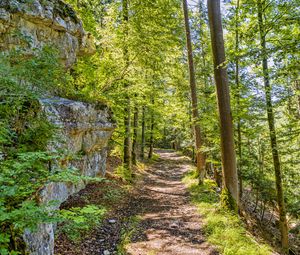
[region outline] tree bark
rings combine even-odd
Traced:
[[[129,85],[127,80],[125,78],[124,83],[124,87],[126,95],[126,105],[124,109],[124,124],[125,128],[124,141],[124,156],[123,160],[124,162],[124,166],[127,170],[131,171],[132,166],[131,149],[131,115],[130,102],[130,98],[128,94],[128,89]],[[126,66],[130,65],[129,64],[128,48],[126,44],[126,39],[128,36],[128,20],[129,22],[128,13],[128,2],[127,0],[123,0],[122,3],[123,11],[122,9],[124,28],[124,36],[125,40],[123,51],[124,61]]]
[[[300,118],[300,80],[296,80],[294,81],[296,96],[297,94],[298,108],[298,118]]]
[[[131,147],[131,118],[130,120],[131,112],[130,103],[130,99],[128,96],[126,100],[128,105],[124,108],[124,124],[125,128],[124,141],[124,167],[130,171],[131,171],[132,166]]]
[[[144,159],[145,141],[145,106],[143,106],[142,109],[142,121],[141,126],[142,124],[141,137],[141,148],[140,155],[141,159]]]
[[[190,124],[190,133],[191,141],[195,140],[194,139],[194,126],[192,122],[192,115],[191,108],[191,104],[189,104],[189,112],[188,112]],[[196,162],[195,153],[195,147],[193,144],[192,149],[192,162]]]
[[[134,107],[133,122],[133,131],[132,148],[132,164],[135,165],[136,165],[137,161],[137,148],[138,142],[137,144],[138,134],[138,124],[139,118],[138,120],[139,114],[139,110],[137,106]]]
[[[133,129],[133,134],[132,151],[132,164],[135,165],[137,164],[137,146],[138,130],[138,108],[136,105],[134,108],[134,112]]]
[[[199,0],[199,10],[200,28],[199,30],[200,32],[201,48],[202,65],[202,71],[204,83],[205,92],[207,89],[208,83],[208,79],[206,71],[206,62],[205,55],[206,57],[205,46],[205,41],[201,37],[204,37],[204,32],[205,34],[204,27],[205,21],[204,8],[204,4],[202,0]]]
[[[187,0],[183,0],[183,8],[185,25],[186,37],[186,42],[188,54],[189,73],[192,105],[193,124],[195,137],[196,154],[197,164],[197,172],[199,176],[199,184],[203,183],[203,181],[205,174],[205,156],[201,149],[203,143],[201,134],[201,130],[199,122],[198,102],[197,97],[196,84],[194,66],[192,46],[190,31],[188,11]]]
[[[236,53],[235,62],[235,76],[236,92],[237,108],[239,111],[240,107],[240,97],[241,97],[240,93],[240,89],[239,68],[239,55],[238,57],[239,51],[239,16],[240,4],[240,0],[237,0],[236,6],[235,21],[235,49]],[[237,140],[238,146],[238,162],[237,167],[238,171],[239,189],[239,196],[241,199],[243,190],[242,179],[242,146],[241,125],[241,118],[238,113],[237,122],[237,130],[238,142]]]
[[[154,114],[153,110],[154,104],[154,98],[152,97],[151,101],[152,105],[151,114],[151,121],[150,126],[151,124],[150,131],[150,137],[149,148],[148,159],[151,159],[153,155],[154,145],[154,133],[153,135],[154,129]]]
[[[221,153],[222,157],[223,185],[227,190],[238,206],[239,204],[238,179],[236,164],[236,156],[234,146],[234,142],[232,118],[231,112],[229,88],[228,83],[227,70],[225,62],[225,52],[224,45],[222,24],[220,8],[220,0],[208,0],[208,12],[210,27],[211,39],[214,64],[214,73],[217,90],[217,95],[219,112],[221,137]]]
[[[278,147],[277,142],[276,130],[275,125],[275,120],[273,110],[271,90],[270,80],[268,66],[268,61],[266,47],[266,35],[263,17],[264,7],[262,1],[258,0],[257,3],[257,10],[259,27],[262,62],[263,78],[265,91],[266,103],[267,116],[268,120],[270,140],[272,151],[274,169],[276,182],[277,200],[279,212],[280,219],[279,219],[281,235],[281,243],[282,249],[285,254],[288,254],[289,247],[288,236],[288,229],[284,199],[282,184],[281,167]]]

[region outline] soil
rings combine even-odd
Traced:
[[[117,203],[115,207],[104,221],[102,225],[97,228],[88,236],[79,243],[72,243],[63,235],[58,236],[56,241],[55,254],[64,255],[95,255],[121,254],[136,255],[212,255],[219,254],[214,247],[207,242],[202,232],[202,227],[201,218],[194,207],[189,200],[189,194],[181,179],[186,172],[190,169],[190,160],[171,151],[160,150],[155,152],[161,156],[158,160],[149,167],[133,190]],[[81,200],[82,194],[93,197],[95,195],[101,201],[102,197],[97,190],[101,189],[101,187],[88,187],[83,191],[70,204],[83,203],[75,201]],[[137,215],[139,219],[133,231],[132,226],[132,217]],[[124,246],[124,233],[131,233],[130,239]],[[97,198],[93,198],[94,203],[97,203]]]

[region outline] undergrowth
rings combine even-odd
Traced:
[[[121,241],[118,245],[117,249],[118,253],[118,255],[123,255],[127,254],[126,251],[126,247],[131,241],[131,239],[133,236],[137,231],[137,227],[139,223],[141,220],[140,216],[136,215],[137,216],[132,216],[128,218],[128,221],[126,227],[124,227],[121,231]]]
[[[107,210],[105,207],[94,205],[88,205],[82,208],[78,207],[74,207],[67,210],[64,209],[59,211],[62,219],[63,219],[63,225],[59,229],[59,231],[65,233],[71,241],[77,242],[80,241],[83,236],[87,234],[90,230],[94,228],[100,224]]]
[[[0,53],[0,255],[6,255],[27,254],[27,248],[23,238],[24,230],[35,232],[41,223],[52,223],[61,221],[60,215],[52,210],[53,206],[57,206],[57,200],[46,203],[41,202],[40,192],[47,183],[54,182],[65,182],[71,185],[87,181],[102,181],[103,178],[84,177],[78,169],[66,167],[63,163],[78,156],[55,145],[61,140],[56,126],[50,122],[40,103],[39,98],[47,96],[51,93],[60,96],[67,96],[74,92],[71,83],[71,77],[60,64],[58,52],[50,46],[45,46],[42,50],[34,50],[35,55],[29,58],[22,49],[18,49]],[[25,39],[20,36],[20,40]]]
[[[115,170],[115,175],[119,177],[124,181],[128,183],[132,183],[137,179],[137,175],[140,173],[144,172],[146,169],[146,165],[143,163],[138,161],[136,165],[134,166],[132,171],[130,171],[123,165],[118,166]]]
[[[183,178],[183,181],[188,187],[192,198],[192,202],[197,206],[199,212],[203,218],[204,226],[204,231],[208,241],[209,242],[217,247],[220,252],[224,255],[266,255],[271,254],[271,248],[265,244],[260,243],[247,231],[238,215],[235,214],[222,208],[219,196],[216,191],[217,186],[214,181],[206,179],[202,185],[198,185],[197,179],[195,179],[195,171],[191,171]]]
[[[118,166],[115,170],[115,174],[120,177],[123,181],[130,183],[132,183],[134,179],[133,177],[134,177],[131,171],[127,169],[124,165],[122,165]]]
[[[151,163],[156,161],[159,160],[160,157],[159,154],[155,153],[153,153],[152,158],[148,160],[151,162]]]

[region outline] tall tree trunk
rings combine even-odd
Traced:
[[[298,116],[300,119],[300,80],[295,80],[294,83],[295,90],[297,95],[298,107]]]
[[[167,141],[167,124],[168,123],[164,122],[163,135],[163,148],[168,148]]]
[[[153,155],[154,143],[154,115],[153,109],[154,105],[154,97],[152,97],[151,101],[152,105],[151,114],[151,121],[150,125],[151,125],[150,129],[150,133],[149,150],[148,159],[151,159]]]
[[[257,10],[259,27],[260,35],[260,41],[262,54],[262,61],[263,77],[265,90],[266,104],[267,114],[269,129],[270,140],[271,144],[274,168],[276,182],[277,198],[280,219],[281,243],[283,251],[287,255],[289,247],[288,236],[288,229],[284,199],[282,184],[281,167],[279,153],[278,149],[276,132],[272,101],[271,88],[269,74],[268,65],[268,61],[266,47],[266,33],[263,18],[264,6],[261,0],[257,0]]]
[[[205,46],[205,42],[203,38],[204,36],[205,31],[204,30],[205,19],[204,10],[204,4],[202,0],[199,0],[199,10],[200,28],[200,34],[199,34],[201,42],[201,48],[202,66],[202,71],[204,83],[205,92],[206,92],[208,84],[208,79],[206,71],[206,62],[205,55],[206,57]]]
[[[133,129],[133,134],[132,151],[132,164],[135,165],[137,164],[137,147],[138,129],[138,108],[136,104],[134,108],[134,112]]]
[[[132,166],[131,149],[131,115],[130,102],[130,98],[128,93],[128,89],[129,85],[127,80],[125,80],[124,83],[124,88],[126,91],[126,105],[124,109],[124,124],[125,128],[124,143],[124,166],[127,170],[131,171]],[[126,39],[128,36],[128,2],[127,0],[123,0],[122,4],[123,10],[122,9],[124,28],[124,37],[125,41],[123,50],[124,60],[127,67],[129,65],[129,61],[128,48],[126,44]]]
[[[142,124],[141,133],[141,145],[140,158],[143,159],[144,159],[145,143],[145,106],[143,106],[142,109],[142,119],[141,126]]]
[[[217,90],[218,105],[219,111],[221,134],[221,145],[222,163],[222,167],[224,182],[224,189],[228,191],[228,195],[232,197],[237,205],[239,205],[238,178],[236,164],[236,158],[234,146],[234,142],[232,118],[230,104],[230,96],[228,83],[227,70],[225,63],[225,52],[224,45],[222,24],[220,8],[220,0],[208,0],[208,12],[210,27],[211,39],[214,64],[214,73]],[[227,205],[234,208],[236,205]]]
[[[130,106],[127,106],[130,104],[130,100],[128,96],[127,98],[127,104],[128,104],[124,109],[124,124],[125,128],[124,143],[124,167],[130,171],[131,171],[132,166],[131,147],[131,122],[130,118],[131,112]]]
[[[237,0],[236,6],[235,21],[235,49],[236,53],[235,62],[235,78],[236,92],[237,108],[239,111],[240,107],[240,90],[239,69],[239,20],[240,0]],[[241,125],[241,118],[238,113],[237,122],[237,128],[238,142],[237,140],[238,146],[238,165],[237,163],[238,169],[239,190],[239,195],[241,199],[243,190],[242,179],[242,146]]]
[[[192,122],[192,114],[191,109],[191,105],[190,103],[188,109],[190,110],[188,111],[190,126],[190,136],[192,142],[194,139],[194,126]],[[195,162],[196,162],[195,155],[195,147],[193,144],[192,149],[192,161]]]
[[[192,104],[192,108],[193,122],[195,137],[196,152],[197,164],[197,170],[199,177],[199,184],[202,184],[205,174],[205,157],[201,149],[203,143],[201,135],[201,130],[199,122],[199,117],[197,97],[196,84],[194,66],[192,46],[191,39],[189,21],[188,11],[187,0],[183,0],[183,8],[185,25],[186,37],[186,42],[188,53],[189,74]]]

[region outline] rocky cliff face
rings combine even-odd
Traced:
[[[40,49],[45,45],[54,47],[59,50],[61,60],[67,68],[73,64],[78,56],[92,54],[95,50],[91,36],[84,31],[81,22],[72,8],[60,0],[0,0],[0,51],[6,51],[16,48],[22,48],[28,56],[33,55],[36,49]],[[54,150],[61,149],[68,151],[73,155],[80,155],[75,159],[64,162],[66,166],[79,169],[82,174],[89,176],[95,176],[99,174],[104,174],[106,166],[106,146],[115,126],[111,120],[109,111],[107,107],[59,98],[48,98],[39,100],[42,110],[47,114],[49,121],[58,127],[57,133],[60,139],[50,149]],[[38,227],[38,231],[34,233],[27,231],[24,235],[30,254],[39,255],[54,255],[54,240],[55,224],[43,224]],[[56,208],[70,196],[84,187],[84,182],[75,185],[62,183],[50,183],[44,187],[40,194],[41,203],[55,200],[59,202]]]
[[[97,175],[105,173],[106,159],[106,145],[112,133],[114,127],[110,118],[110,114],[108,108],[104,106],[97,108],[97,106],[86,103],[60,98],[53,98],[49,99],[40,99],[43,111],[47,113],[48,119],[59,128],[57,134],[59,138],[57,143],[50,149],[55,150],[62,149],[69,152],[73,155],[81,155],[76,159],[64,162],[65,166],[78,168],[82,174],[93,177]],[[55,224],[43,224],[39,226],[38,232],[32,233],[27,231],[24,236],[25,240],[28,245],[30,253],[34,255],[47,255],[54,254],[54,240]],[[41,202],[58,201],[57,207],[71,195],[79,191],[84,187],[84,183],[74,184],[60,182],[58,183],[49,183],[42,191],[40,195]]]
[[[1,51],[19,47],[26,49],[29,55],[34,53],[34,49],[39,49],[46,45],[50,45],[59,50],[61,59],[67,67],[71,66],[75,61],[78,55],[92,54],[95,50],[92,37],[84,31],[82,24],[71,7],[60,0],[0,0],[0,49]]]

